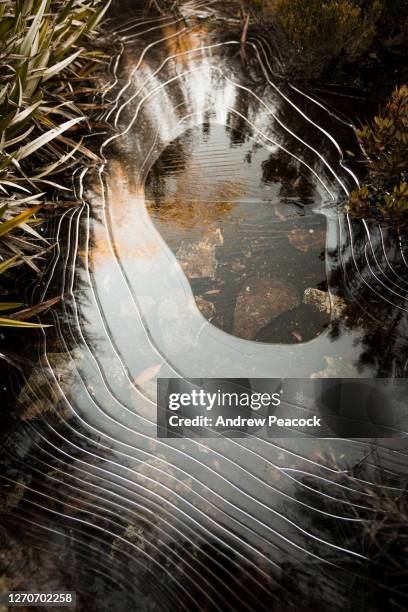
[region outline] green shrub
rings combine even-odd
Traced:
[[[373,126],[366,125],[356,131],[360,143],[365,154],[369,173],[368,179],[362,187],[352,192],[346,206],[348,212],[358,217],[371,215],[397,219],[404,217],[408,219],[408,186],[407,182],[408,174],[408,86],[404,85],[394,91],[389,101],[380,114],[374,118]]]
[[[305,78],[314,78],[319,76],[333,60],[355,61],[371,46],[376,33],[376,24],[382,13],[382,0],[374,0],[366,5],[356,0],[264,0],[263,5],[263,13],[265,21],[271,26],[273,37],[285,62],[285,71]]]
[[[394,90],[390,100],[380,114],[374,118],[373,126],[365,126],[356,132],[367,158],[370,170],[374,175],[388,179],[395,177],[408,168],[408,86],[403,86]]]
[[[346,206],[346,209],[352,216],[360,218],[365,217],[380,217],[398,220],[402,220],[407,217],[408,211],[408,183],[404,182],[400,182],[390,187],[385,184],[379,186],[374,184],[364,185],[351,193]]]
[[[394,53],[403,54],[407,55],[408,47],[408,3],[404,0],[387,0],[380,20],[378,24],[378,32],[381,43],[385,48]]]

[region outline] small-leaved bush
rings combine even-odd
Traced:
[[[376,176],[387,178],[391,178],[398,175],[408,168],[408,86],[403,86],[394,90],[390,100],[380,114],[374,118],[373,126],[366,125],[357,131],[358,138],[368,159],[370,170]]]
[[[271,31],[272,37],[283,59],[286,74],[308,79],[318,77],[334,61],[352,62],[359,58],[371,45],[376,34],[376,25],[383,11],[383,0],[373,0],[367,3],[357,0],[255,0],[261,7],[264,19]]]
[[[373,216],[397,219],[408,218],[408,86],[404,85],[395,89],[389,101],[379,115],[374,118],[373,125],[366,125],[356,131],[360,143],[364,152],[369,173],[368,178],[360,188],[352,192],[347,204],[347,211],[356,216]]]

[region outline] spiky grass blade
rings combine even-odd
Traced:
[[[0,327],[4,327],[27,328],[43,328],[50,327],[50,325],[39,324],[22,321],[18,321],[14,320],[4,317],[0,317]]]
[[[10,219],[0,224],[0,236],[3,236],[9,232],[23,223],[31,217],[38,211],[39,207],[38,206],[29,209]]]
[[[37,138],[32,142],[23,147],[16,153],[15,158],[18,161],[20,161],[33,153],[48,143],[53,140],[66,131],[70,129],[75,125],[84,120],[83,116],[75,119],[65,122],[59,126],[48,131]]]
[[[7,269],[14,265],[19,259],[21,257],[18,255],[13,256],[15,257],[10,258],[4,262],[0,263],[0,274],[4,273]]]
[[[0,311],[2,312],[12,310],[14,310],[23,306],[24,305],[23,303],[15,302],[0,302]]]

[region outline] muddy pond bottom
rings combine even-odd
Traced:
[[[327,288],[325,262],[326,218],[313,209],[313,188],[307,177],[283,151],[270,152],[248,135],[226,125],[206,123],[199,127],[190,128],[168,145],[150,169],[145,186],[148,211],[159,232],[173,252],[189,281],[199,310],[215,326],[240,338],[269,343],[300,343],[318,336],[329,323],[331,310],[325,301]]]

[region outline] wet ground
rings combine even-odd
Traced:
[[[384,486],[392,497],[403,491],[407,465],[405,444],[388,440],[373,448],[372,440],[242,439],[165,440],[156,438],[156,377],[406,377],[407,368],[407,246],[405,236],[370,220],[349,220],[340,205],[359,180],[352,160],[357,152],[352,126],[354,105],[348,118],[319,97],[272,78],[270,50],[263,39],[250,40],[244,67],[235,25],[217,17],[217,6],[185,5],[181,14],[142,14],[127,3],[112,23],[125,43],[122,56],[111,60],[112,85],[104,97],[113,102],[107,118],[115,128],[102,145],[103,166],[78,178],[76,189],[84,205],[64,212],[50,224],[49,236],[61,241],[32,299],[63,295],[62,306],[51,314],[53,326],[41,334],[34,368],[21,375],[4,418],[2,531],[0,544],[4,588],[64,588],[78,591],[81,610],[169,610],[388,609],[390,596],[371,571],[359,515],[367,499]]]

